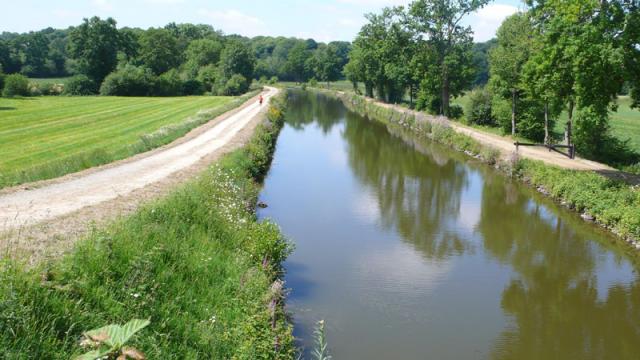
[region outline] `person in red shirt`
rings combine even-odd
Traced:
[[[263,101],[263,97],[264,96],[260,95],[259,100],[259,104],[262,105]]]

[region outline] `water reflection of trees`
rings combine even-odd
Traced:
[[[460,212],[460,197],[467,180],[467,174],[463,167],[441,152],[437,147],[420,149],[434,156],[426,156],[408,146],[402,139],[388,134],[386,127],[378,124],[362,120],[358,115],[347,112],[344,136],[348,145],[348,155],[349,165],[358,179],[375,192],[383,227],[396,229],[402,237],[428,258],[442,258],[456,254],[462,254],[470,245],[454,231],[448,231],[447,225],[454,223]],[[435,161],[436,156],[440,161]]]
[[[333,126],[341,121],[345,117],[346,110],[339,100],[333,99],[323,95],[307,91],[300,91],[292,90],[289,94],[289,101],[286,118],[289,125],[295,129],[300,130],[309,124],[315,121],[325,134],[329,132]]]
[[[501,305],[506,314],[513,316],[514,325],[502,333],[495,344],[492,357],[498,359],[632,359],[636,359],[640,353],[640,286],[637,281],[630,286],[621,284],[613,285],[605,296],[598,294],[597,277],[607,275],[597,273],[597,253],[593,242],[584,240],[588,236],[588,230],[578,224],[572,224],[550,213],[502,178],[487,176],[484,183],[481,217],[477,229],[484,237],[483,243],[487,252],[502,262],[511,266],[517,274],[503,291]]]

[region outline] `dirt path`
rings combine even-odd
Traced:
[[[367,101],[375,103],[376,105],[402,112],[415,114],[416,118],[425,117],[439,118],[438,121],[444,121],[457,132],[464,134],[482,143],[493,147],[501,151],[505,157],[516,151],[513,140],[509,138],[485,132],[450,120],[444,117],[439,117],[428,115],[424,113],[410,110],[400,106],[384,103],[371,99],[367,98]],[[545,163],[569,169],[582,170],[589,170],[607,174],[619,171],[606,165],[577,157],[573,159],[543,147],[520,146],[518,149],[518,154],[523,157],[545,162]],[[338,92],[344,94],[344,92]]]
[[[243,145],[250,137],[267,105],[260,106],[255,96],[239,108],[226,113],[168,145],[131,158],[64,177],[14,189],[0,193],[0,249],[13,255],[26,255],[32,262],[44,256],[55,256],[69,248],[76,238],[85,233],[92,224],[100,224],[135,210],[139,204],[162,195],[177,185],[194,176],[222,155]],[[274,88],[267,88],[263,95],[266,102],[279,91]]]

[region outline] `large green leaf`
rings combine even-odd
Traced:
[[[121,348],[133,335],[145,327],[149,325],[150,321],[149,320],[133,319],[122,326],[118,325],[108,325],[101,328],[86,332],[86,336],[99,341],[109,346],[113,350]]]

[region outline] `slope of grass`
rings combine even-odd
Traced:
[[[12,262],[0,267],[0,347],[4,359],[69,359],[85,351],[78,345],[83,331],[114,323],[122,324],[133,318],[150,319],[151,325],[135,336],[131,345],[141,350],[151,359],[286,359],[294,357],[293,336],[282,309],[281,264],[291,247],[284,239],[277,226],[268,222],[257,222],[254,210],[259,188],[257,181],[267,171],[278,133],[283,123],[284,98],[273,101],[268,114],[269,124],[259,125],[249,145],[224,158],[198,178],[167,197],[147,206],[131,216],[92,234],[60,262],[27,270]]]
[[[11,99],[0,99],[0,182],[0,187],[55,177],[127,157],[168,143],[216,116],[237,106],[256,93],[252,93],[240,98],[202,96],[198,97],[141,98],[125,97],[42,97]]]

